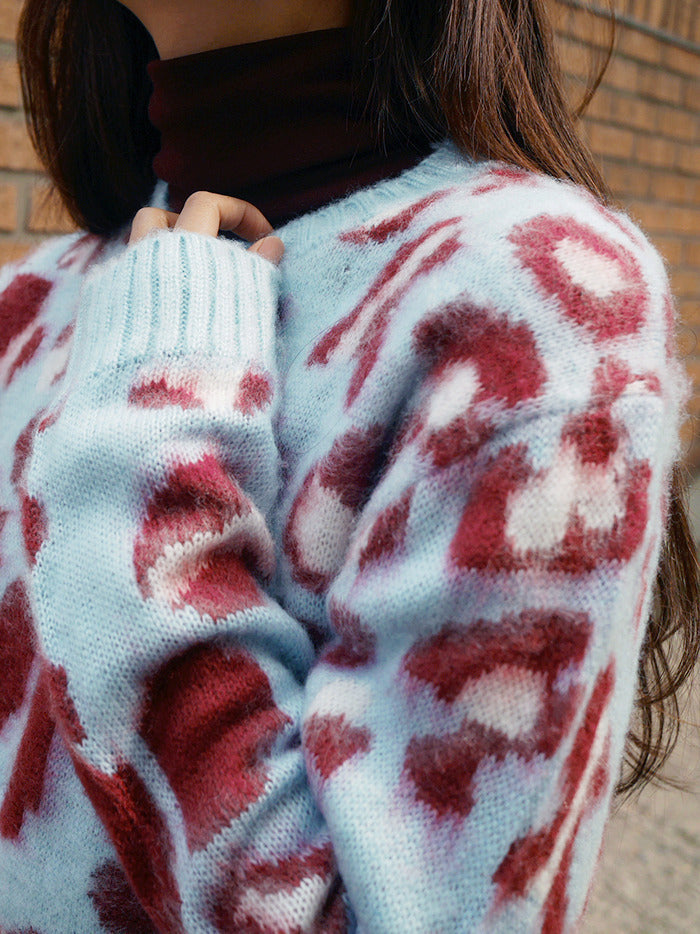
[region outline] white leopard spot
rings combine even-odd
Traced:
[[[593,249],[574,239],[565,238],[555,247],[554,255],[574,282],[601,299],[605,299],[628,284],[618,261],[602,255]]]
[[[355,520],[355,512],[344,505],[335,493],[321,485],[317,476],[314,476],[306,496],[298,509],[295,521],[294,530],[304,563],[310,570],[325,574],[331,574],[338,570],[344,557]]]
[[[467,711],[469,717],[489,728],[503,733],[511,740],[530,733],[536,724],[542,708],[544,674],[513,666],[502,666],[468,683],[459,695],[458,701]]]
[[[366,685],[358,683],[347,678],[337,678],[324,684],[313,699],[307,712],[307,718],[312,715],[323,716],[344,716],[351,720],[361,720],[370,705],[372,698],[371,689]]]
[[[465,363],[453,366],[443,378],[431,399],[427,421],[430,428],[437,430],[448,425],[456,418],[464,414],[476,393],[480,385],[476,369],[473,364]]]

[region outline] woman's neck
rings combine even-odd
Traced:
[[[283,36],[328,29],[350,25],[352,0],[324,0],[323,4],[315,0],[122,0],[124,6],[137,16],[152,36],[161,60],[230,46],[261,41]]]

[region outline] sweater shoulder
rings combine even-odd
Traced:
[[[614,344],[632,358],[636,354],[648,358],[652,347],[672,357],[676,316],[664,259],[639,227],[623,210],[604,204],[581,185],[500,163],[490,162],[474,166],[471,172],[459,173],[403,210],[400,216],[412,218],[404,235],[414,244],[429,242],[436,273],[429,285],[430,292],[440,303],[459,302],[466,308],[490,309],[490,314],[530,325],[546,345],[575,348],[582,341],[606,352]],[[429,315],[431,302],[425,300],[428,288],[419,293]],[[423,261],[416,265],[420,277],[429,265]]]

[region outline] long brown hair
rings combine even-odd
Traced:
[[[468,155],[498,159],[581,184],[606,203],[612,199],[592,156],[576,133],[576,115],[567,101],[544,0],[355,0],[352,28],[356,94],[375,123],[379,142],[390,131],[420,127],[437,140],[449,135]],[[120,230],[147,201],[155,183],[151,163],[159,142],[146,114],[150,88],[145,65],[158,55],[149,34],[134,16],[114,0],[26,0],[19,28],[18,50],[26,115],[32,140],[77,226],[108,236]],[[679,718],[678,693],[696,666],[700,649],[700,574],[687,518],[683,467],[673,467],[667,523],[649,624],[640,662],[635,724],[628,736],[626,752],[627,773],[618,781],[617,792],[629,792],[657,775],[677,741]],[[589,100],[602,71],[585,96]]]

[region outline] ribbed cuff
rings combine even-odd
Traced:
[[[194,233],[168,230],[151,234],[113,259],[91,270],[83,284],[69,368],[69,380],[88,377],[99,370],[160,357],[173,358],[200,354],[243,361],[257,360],[270,369],[274,359],[274,333],[280,272],[270,261],[250,252],[238,243]]]

